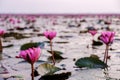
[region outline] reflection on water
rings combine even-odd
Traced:
[[[0,38],[0,52],[2,52],[2,48],[3,50],[2,45],[1,36]]]
[[[2,52],[0,52],[0,60],[2,60]]]
[[[103,73],[106,80],[109,80],[110,78],[108,69],[104,69]]]
[[[103,73],[104,75],[105,80],[120,80],[120,79],[116,78],[115,79],[112,75],[111,77],[110,69],[104,69]]]

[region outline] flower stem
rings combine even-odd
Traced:
[[[50,40],[50,46],[52,54],[53,65],[55,65],[55,62],[54,53],[52,49],[52,40]]]
[[[32,62],[31,66],[31,70],[32,72],[31,76],[32,80],[34,80],[34,64]]]
[[[92,37],[92,49],[93,47],[94,41],[94,37]]]
[[[2,45],[1,36],[0,39],[0,53],[2,53]]]
[[[105,63],[107,64],[108,56],[108,51],[109,45],[106,45],[106,59]]]
[[[106,56],[107,50],[107,46],[106,44],[105,54],[104,52],[104,57],[103,61],[105,62],[106,60]]]

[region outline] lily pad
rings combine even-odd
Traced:
[[[12,44],[8,44],[10,45],[3,46],[3,48],[9,48],[15,46]]]
[[[54,54],[55,61],[59,62],[63,59],[67,59],[63,57],[59,54],[55,53]],[[52,56],[48,57],[48,60],[51,61],[52,61]]]
[[[41,64],[36,68],[34,72],[35,74],[35,76],[42,75],[42,76],[45,75],[49,75],[55,73],[57,71],[61,70],[61,68],[55,66],[47,63],[42,63],[44,64]]]
[[[87,30],[82,30],[78,33],[87,33],[89,31]]]
[[[30,38],[24,35],[24,34],[13,32],[8,32],[10,33],[5,33],[3,36],[3,38],[10,37],[14,37],[15,39],[19,39],[28,38]]]
[[[107,63],[106,65],[103,61],[99,60],[99,58],[91,56],[90,57],[86,57],[78,59],[75,63],[75,65],[79,67],[80,68],[86,67],[89,68],[102,68],[103,69],[107,67]]]
[[[21,61],[16,64],[27,63],[29,62],[26,61]],[[42,63],[46,61],[40,60],[39,60],[35,63]]]
[[[54,54],[59,54],[60,55],[64,53],[59,51],[54,51],[53,50]],[[48,50],[46,51],[52,54],[52,52]]]
[[[56,74],[50,75],[46,75],[42,76],[39,80],[65,80],[69,78],[70,75],[71,77],[71,72],[67,72],[65,73]]]
[[[65,44],[70,43],[66,41],[62,42],[58,42],[60,41],[54,43],[61,44]]]
[[[102,46],[104,44],[102,42],[93,40],[93,41],[92,45],[95,46]]]
[[[85,28],[88,30],[95,30],[95,28],[93,26],[89,26]]]
[[[37,47],[44,48],[44,44],[45,46],[44,42],[34,42],[30,43],[27,43],[22,45],[20,49],[21,50],[25,50],[32,47]]]
[[[17,78],[23,78],[23,76],[17,75],[13,76],[10,77]]]
[[[68,35],[64,36],[59,36],[59,38],[65,38],[63,39],[68,38],[72,38],[74,36]]]
[[[18,75],[14,75],[12,76],[8,76],[3,79],[6,80],[15,80],[19,78],[19,80],[24,80],[23,76]]]
[[[60,55],[63,54],[62,52],[58,51],[53,51],[54,53],[54,57],[57,62],[59,62],[63,59],[66,59]],[[51,56],[47,58],[49,59],[47,60],[52,61],[52,56]],[[52,52],[48,50],[47,50],[51,55],[52,53]]]

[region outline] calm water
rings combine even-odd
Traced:
[[[112,16],[108,17],[89,17],[91,16],[86,17],[84,16],[80,18],[78,17],[67,17],[59,16],[55,17],[51,16],[47,17],[44,16],[32,18],[32,19],[36,20],[36,21],[32,23],[26,22],[26,17],[17,17],[11,16],[13,17],[8,17],[4,20],[0,22],[0,28],[6,30],[6,32],[15,32],[20,33],[30,38],[16,39],[12,37],[2,38],[3,46],[7,46],[8,45],[13,44],[13,46],[8,48],[3,48],[3,52],[1,56],[1,65],[0,69],[1,73],[4,72],[2,66],[6,68],[9,73],[5,74],[0,74],[0,80],[2,80],[2,78],[13,76],[21,76],[25,80],[30,80],[30,65],[27,63],[18,63],[24,60],[15,58],[19,53],[20,49],[20,46],[26,43],[31,42],[38,42],[49,41],[43,36],[39,34],[41,34],[46,30],[54,30],[57,32],[57,36],[53,41],[53,49],[56,50],[63,52],[62,56],[66,58],[58,63],[56,63],[56,66],[63,68],[61,65],[64,65],[64,68],[66,68],[66,70],[59,71],[56,73],[67,72],[69,71],[73,73],[72,74],[68,80],[119,80],[120,78],[120,44],[119,46],[120,40],[120,19],[117,17]],[[91,43],[92,37],[89,33],[86,33],[88,27],[93,27],[97,29],[98,33],[94,36],[94,40],[98,40],[98,36],[100,35],[102,31],[105,31],[107,27],[111,28],[109,29],[116,32],[114,43],[109,47],[115,50],[109,50],[109,54],[111,58],[112,59],[108,60],[108,65],[110,66],[107,72],[103,72],[105,71],[101,69],[82,69],[74,68],[75,66],[73,59],[78,59],[84,57],[88,57],[92,54],[95,54],[99,56],[102,61],[104,55],[101,53],[104,53],[105,45],[100,46],[98,46],[94,49],[91,48],[92,41]],[[50,49],[49,43],[45,43],[45,47],[42,49],[42,53],[40,58],[39,59],[39,60],[48,61],[47,58],[51,55],[46,51]],[[22,79],[12,78],[7,79],[10,80],[20,80]],[[15,20],[14,24],[8,20],[11,19],[11,18]],[[17,30],[18,27],[22,28],[27,27],[23,30]],[[42,63],[39,62],[35,63],[35,67]],[[41,77],[39,76],[35,78],[37,80]],[[0,20],[4,19],[5,18],[0,18]],[[20,23],[17,22],[19,19]],[[103,74],[106,73],[108,74]]]

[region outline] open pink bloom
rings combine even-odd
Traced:
[[[29,49],[21,51],[19,55],[20,58],[22,58],[28,62],[32,64],[38,60],[40,56],[41,52],[41,49],[39,48],[29,48]]]
[[[0,36],[4,35],[5,31],[4,30],[0,30]]]
[[[101,39],[104,43],[108,45],[109,44],[113,42],[115,34],[115,32],[105,31],[107,32],[102,32],[101,36],[100,37],[100,41]]]
[[[97,30],[90,30],[88,31],[93,37],[97,32]]]
[[[50,40],[52,40],[55,36],[56,38],[56,34],[58,34],[54,31],[46,31],[44,32],[44,36],[45,36]]]

